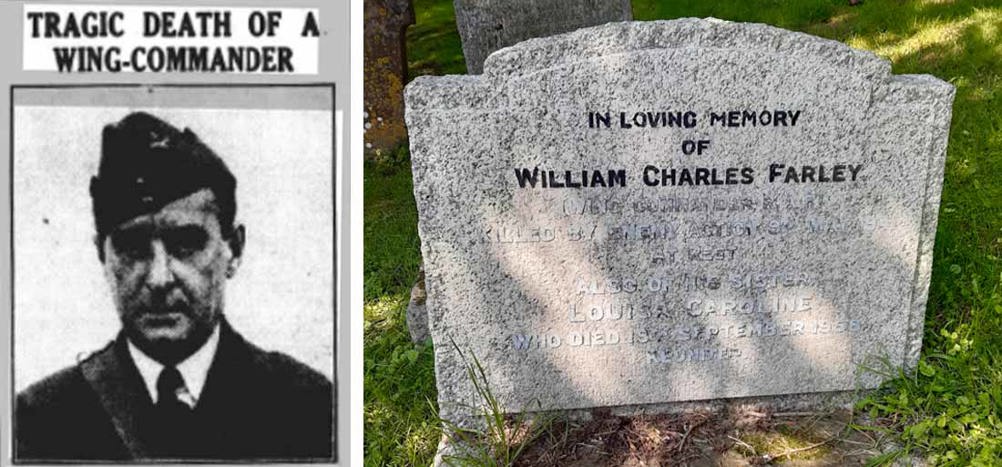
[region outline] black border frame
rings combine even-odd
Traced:
[[[94,83],[68,84],[11,84],[9,88],[9,163],[10,257],[10,317],[10,416],[11,464],[16,465],[125,465],[141,463],[146,464],[175,464],[179,465],[234,464],[257,465],[281,463],[308,464],[327,464],[339,462],[338,440],[347,433],[338,433],[339,398],[338,387],[339,378],[338,317],[338,298],[338,220],[337,191],[339,187],[337,180],[341,174],[337,169],[337,146],[338,140],[336,82],[325,82],[281,83]],[[331,197],[333,213],[333,252],[332,273],[333,281],[332,294],[333,300],[332,319],[333,328],[332,357],[333,368],[332,383],[332,447],[331,458],[303,459],[299,458],[210,460],[152,460],[138,459],[121,461],[105,460],[65,460],[27,461],[18,459],[15,435],[17,430],[15,412],[17,395],[14,382],[15,370],[15,314],[14,205],[14,156],[15,140],[14,127],[15,89],[69,89],[92,88],[268,88],[285,87],[295,88],[310,87],[331,88],[332,151],[331,155],[332,181]]]

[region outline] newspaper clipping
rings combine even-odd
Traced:
[[[220,2],[212,6],[174,6],[116,3],[86,4],[15,3],[0,5],[5,30],[20,47],[3,46],[3,81],[9,88],[7,190],[5,272],[10,285],[9,311],[0,322],[12,345],[4,358],[4,377],[3,458],[14,463],[347,463],[344,446],[346,379],[338,375],[345,364],[341,252],[344,209],[348,62],[347,2],[278,8],[252,2]]]

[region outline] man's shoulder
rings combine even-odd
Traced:
[[[236,352],[227,352],[227,359],[234,358],[242,360],[241,366],[249,367],[255,379],[276,390],[328,394],[332,392],[332,384],[329,379],[313,368],[282,352],[265,350],[250,342],[227,326],[221,345],[226,342],[240,350]]]
[[[93,396],[81,369],[81,364],[93,359],[106,352],[110,352],[110,343],[109,345],[91,354],[76,364],[62,369],[32,384],[17,395],[17,404],[20,409],[37,409],[43,407],[56,407],[66,404],[77,402],[83,399],[90,400]]]
[[[282,457],[330,458],[333,451],[333,386],[330,380],[318,371],[285,353],[265,350],[247,341],[231,330],[223,334],[214,367],[218,363],[217,383],[226,387],[206,388],[214,394],[228,393],[226,404],[236,407],[245,407],[254,414],[247,424],[261,426],[250,430],[258,433],[268,433],[267,438],[281,447]],[[206,399],[216,397],[210,394]]]
[[[86,368],[93,365],[98,361],[112,356],[108,346],[81,360],[75,365],[63,369],[31,385],[17,395],[14,419],[15,460],[40,460],[125,459],[128,454],[123,446],[105,409],[87,374]]]
[[[261,373],[291,389],[300,389],[307,390],[312,389],[330,391],[332,384],[324,375],[309,366],[282,352],[264,350],[253,344],[247,343],[252,358],[253,364]]]
[[[329,444],[332,420],[334,392],[331,381],[315,369],[282,352],[264,350],[251,343],[244,341],[246,351],[242,353],[242,362],[231,362],[236,366],[243,369],[233,373],[234,379],[225,384],[240,395],[230,397],[242,398],[259,409],[258,416],[272,421],[275,426],[283,426],[305,439],[316,438],[315,445]],[[271,401],[267,408],[260,408],[259,400]]]
[[[17,399],[19,407],[25,408],[49,406],[76,394],[84,387],[85,382],[78,366],[74,365],[63,369],[34,383],[19,393]]]

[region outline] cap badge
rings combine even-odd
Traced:
[[[167,148],[170,139],[169,136],[164,135],[163,137],[156,132],[150,132],[150,148]]]

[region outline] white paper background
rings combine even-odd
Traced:
[[[72,5],[26,4],[24,8],[23,48],[23,70],[58,71],[53,47],[118,47],[122,51],[118,58],[124,61],[132,61],[132,50],[138,46],[148,50],[152,47],[249,47],[284,46],[294,50],[290,62],[293,68],[292,74],[316,74],[318,70],[318,37],[301,35],[308,15],[311,11],[319,26],[323,24],[318,9],[294,8],[245,8],[201,6],[187,7],[156,5]],[[60,14],[59,31],[64,31],[71,12],[79,25],[83,23],[84,15],[89,12],[117,12],[124,15],[117,24],[124,34],[120,37],[54,37],[45,37],[44,18],[39,19],[38,37],[33,37],[35,20],[26,16],[31,12],[55,12]],[[144,36],[145,24],[144,12],[155,13],[157,18],[164,18],[161,13],[174,13],[172,30],[180,32],[183,13],[193,14],[202,11],[230,12],[230,37],[212,37],[214,21],[208,21],[207,37],[180,37]],[[269,12],[280,12],[281,18],[273,35],[253,36],[250,31],[251,15],[261,11],[266,19]],[[201,22],[191,15],[196,35],[201,33]],[[140,54],[141,66],[148,66],[146,54]],[[161,32],[166,24],[163,19],[158,19]],[[134,72],[131,67],[123,67],[121,72]],[[73,71],[77,70],[75,61]]]

